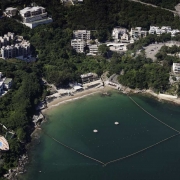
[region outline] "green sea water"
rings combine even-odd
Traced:
[[[48,121],[41,127],[45,132],[65,144],[87,155],[97,159],[103,162],[107,162],[130,154],[156,143],[177,133],[154,119],[133,103],[127,96],[113,92],[110,97],[103,97],[99,94],[94,95],[58,106],[50,110],[47,114]],[[30,162],[27,168],[28,172],[20,178],[24,180],[171,180],[180,180],[180,136],[175,137],[161,144],[129,158],[108,165],[104,167],[99,163],[78,154],[64,147],[53,140],[46,135],[42,133],[40,137],[40,144],[31,149],[30,156]],[[169,103],[161,103],[151,98],[138,95],[132,95],[133,99],[145,109],[152,114],[164,122],[180,131],[180,107]],[[93,129],[97,129],[99,133],[93,133]],[[113,123],[118,120],[119,126]]]

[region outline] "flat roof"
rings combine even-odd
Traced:
[[[73,88],[76,90],[84,89],[80,86],[74,86]]]
[[[36,11],[40,9],[44,9],[46,8],[39,6],[35,6],[37,7],[27,7],[21,10],[20,11],[21,14],[24,14],[29,11],[31,12]]]
[[[4,82],[6,84],[10,83],[12,80],[12,78],[6,78]]]
[[[9,7],[4,10],[17,10],[17,8]]]

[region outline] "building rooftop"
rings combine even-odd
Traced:
[[[21,10],[20,9],[20,14],[24,14],[29,11],[32,12],[36,11],[40,9],[44,9],[46,8],[39,6],[35,6],[37,7],[27,7]]]
[[[12,78],[6,78],[4,82],[4,84],[7,84],[11,82],[12,80]]]
[[[9,7],[5,9],[6,11],[13,10],[17,10],[17,8]]]

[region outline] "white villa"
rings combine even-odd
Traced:
[[[150,26],[149,34],[155,34],[160,35],[164,33],[171,33],[171,36],[175,36],[175,34],[180,32],[178,29],[171,29],[171,27],[169,26],[162,26],[161,28],[157,26]]]
[[[121,39],[121,36],[124,36],[122,35],[127,34],[128,30],[125,28],[119,27],[115,27],[112,32],[112,37],[114,40],[118,40]]]
[[[4,15],[8,17],[12,17],[16,15],[17,11],[17,8],[9,7],[5,9],[4,14]]]
[[[147,31],[143,30],[142,27],[134,27],[136,28],[131,28],[130,35],[134,40],[136,40],[142,37],[146,37],[147,33]]]
[[[20,9],[20,14],[23,20],[23,24],[24,24],[32,29],[33,28],[41,24],[45,24],[50,23],[53,21],[51,17],[50,19],[47,15],[47,11],[46,13],[45,8],[38,6],[34,7],[27,7],[21,10]]]
[[[173,63],[173,72],[177,74],[180,74],[180,63]]]

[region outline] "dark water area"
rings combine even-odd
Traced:
[[[171,129],[165,126],[150,116],[136,105],[125,95],[113,93],[110,97],[102,97],[98,94],[64,104],[48,111],[47,115],[48,119],[47,123],[43,124],[42,128],[45,132],[59,141],[74,149],[99,160],[105,163],[112,160],[123,157],[156,143],[177,133]],[[30,151],[31,160],[27,168],[28,172],[20,178],[23,180],[59,180],[72,180],[76,179],[81,180],[120,180],[118,179],[127,180],[180,180],[180,136],[177,136],[154,147],[126,159],[108,165],[104,167],[99,163],[78,154],[71,150],[64,147],[46,135],[42,133],[40,139],[41,143]],[[132,95],[133,99],[146,110],[167,124],[180,131],[180,107],[169,103],[161,103],[149,97],[138,95]],[[93,133],[94,128],[98,130],[98,133]],[[119,126],[113,123],[119,121]]]

